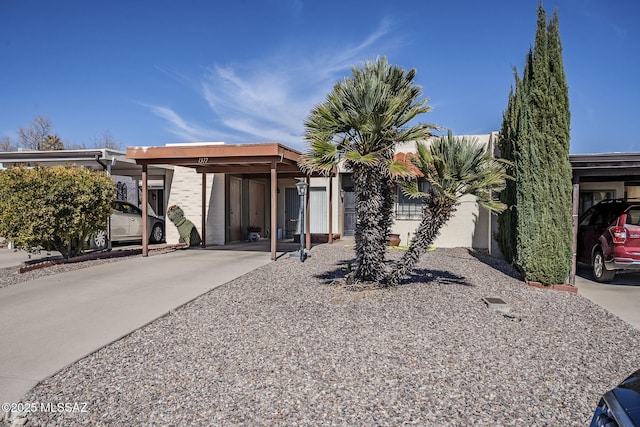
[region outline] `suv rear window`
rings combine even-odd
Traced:
[[[610,210],[593,209],[591,212],[587,212],[579,225],[604,226],[608,225],[614,221],[618,215],[614,212]],[[640,214],[640,211],[637,212]]]
[[[640,207],[636,207],[628,210],[627,213],[626,224],[635,225],[640,225]]]
[[[580,226],[597,226],[601,227],[610,225],[613,222],[629,207],[629,204],[623,203],[612,203],[603,202],[591,208],[582,215],[580,222]],[[633,206],[630,210],[637,210],[637,214],[640,215],[640,206]],[[634,223],[639,225],[639,222]]]

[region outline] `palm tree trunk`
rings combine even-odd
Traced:
[[[357,221],[354,234],[356,246],[356,260],[357,266],[353,276],[356,281],[379,281],[384,270],[384,259],[386,247],[383,242],[386,238],[385,222],[383,216],[385,210],[383,188],[384,183],[371,167],[360,165],[353,165],[354,190],[356,194],[357,212]]]
[[[441,229],[448,221],[456,210],[456,203],[449,199],[431,193],[423,209],[423,218],[417,229],[408,249],[386,277],[386,284],[390,286],[394,286],[414,268],[420,258],[427,250],[439,234]]]

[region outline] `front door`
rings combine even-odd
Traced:
[[[260,233],[261,237],[266,237],[265,228],[265,184],[262,182],[251,180],[249,183],[249,226],[255,226],[260,227],[261,231]]]
[[[343,191],[344,215],[344,236],[353,236],[354,234],[357,219],[356,214],[356,201],[355,192],[351,189],[346,189]]]
[[[297,188],[285,188],[285,238],[289,239],[293,238],[294,234],[298,233],[298,225],[300,204],[299,202],[300,196],[298,195]]]
[[[240,241],[243,237],[241,226],[242,208],[242,179],[235,177],[230,177],[229,186],[229,241]]]

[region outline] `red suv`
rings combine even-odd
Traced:
[[[578,261],[591,264],[594,279],[599,282],[611,281],[618,270],[640,270],[640,202],[634,202],[623,199],[602,201],[585,212],[580,219],[578,233]]]

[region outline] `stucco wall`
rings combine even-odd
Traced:
[[[490,244],[492,249],[496,246],[495,241],[490,235],[495,234],[495,216],[485,209],[479,206],[474,196],[467,195],[462,198],[455,213],[445,226],[441,230],[439,237],[434,242],[434,247],[460,247],[488,249]],[[400,234],[401,245],[407,245],[414,234],[420,220],[396,220],[392,228],[393,233]],[[475,139],[477,143],[492,151],[497,133],[478,135],[465,135],[465,137]],[[416,151],[416,142],[407,142],[398,146],[396,152],[410,153]],[[433,140],[427,140],[427,145]]]
[[[434,247],[450,248],[448,247],[488,248],[488,214],[485,209],[479,207],[473,196],[464,196],[454,215],[442,229],[440,235],[434,243]],[[413,236],[421,220],[417,219],[415,220],[396,220],[392,228],[392,232],[400,234],[401,241],[400,245],[407,245],[409,241]]]

